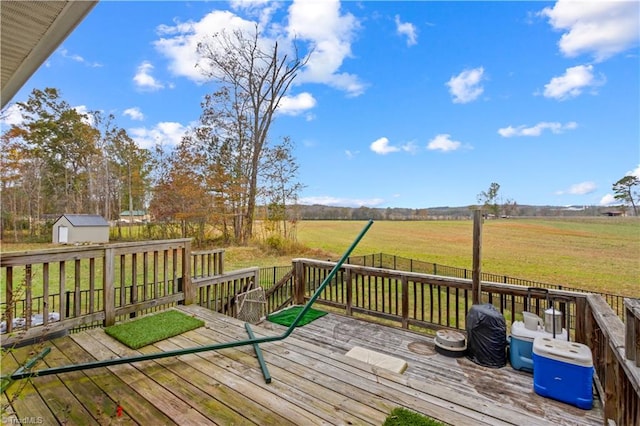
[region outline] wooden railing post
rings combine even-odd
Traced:
[[[104,254],[103,284],[104,298],[104,310],[105,314],[104,323],[105,327],[115,324],[115,290],[114,286],[115,266],[115,250],[112,248],[106,248]]]
[[[217,274],[223,274],[224,272],[224,257],[225,253],[223,250],[221,253],[220,251],[217,255],[218,262],[217,269],[215,272]]]
[[[580,297],[575,299],[575,316],[576,320],[575,325],[575,340],[576,342],[585,344],[587,340],[586,333],[586,329],[587,313],[586,309],[587,305],[585,297]]]
[[[300,305],[304,304],[305,284],[306,280],[304,274],[304,262],[296,260],[294,260],[294,293],[293,297],[294,301],[294,304]]]
[[[11,333],[13,330],[14,306],[15,302],[14,300],[13,281],[13,267],[6,267],[6,286],[5,290],[6,296],[6,302],[5,317],[7,329],[7,333]]]
[[[353,289],[353,279],[352,272],[351,268],[346,268],[345,274],[346,286],[346,316],[352,316]]]
[[[482,236],[482,211],[478,209],[474,211],[473,220],[473,249],[472,282],[472,303],[477,304],[481,303],[481,258]]]
[[[610,343],[607,338],[604,347],[604,368],[605,374],[603,386],[604,390],[604,420],[610,419],[617,420],[620,407],[620,396],[618,378],[618,371],[619,365],[616,361],[616,358],[610,345]]]
[[[195,290],[193,287],[191,277],[192,277],[191,260],[191,242],[187,240],[184,244],[182,258],[182,286],[184,294],[184,304],[187,305],[194,303],[195,297]],[[194,267],[195,269],[195,262]]]
[[[625,355],[628,360],[634,361],[636,367],[640,367],[640,299],[634,299],[624,298],[625,312],[625,322],[626,326],[625,335]]]
[[[408,330],[409,304],[409,280],[407,276],[403,275],[401,283],[402,283],[402,304],[401,302],[402,308],[402,327]]]

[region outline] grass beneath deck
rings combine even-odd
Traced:
[[[383,426],[445,426],[445,424],[404,408],[394,408],[383,424]]]
[[[205,325],[203,321],[175,310],[168,310],[162,312],[105,328],[105,332],[122,343],[133,349],[137,349],[162,340],[175,336]]]

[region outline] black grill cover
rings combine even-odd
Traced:
[[[505,366],[507,361],[506,352],[507,343],[506,336],[506,322],[504,316],[491,304],[472,305],[466,319],[467,345],[467,357],[472,361],[480,365],[488,367],[497,368]]]

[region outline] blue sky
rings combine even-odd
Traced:
[[[286,48],[294,35],[303,51],[314,50],[308,65],[299,74],[271,129],[271,142],[288,135],[293,140],[302,184],[301,202],[327,205],[420,208],[470,205],[493,182],[499,182],[501,199],[536,205],[605,205],[612,202],[612,184],[627,174],[640,175],[640,3],[636,1],[541,2],[299,1],[248,1],[126,2],[101,1],[14,97],[13,102],[24,101],[34,88],[54,87],[61,90],[63,99],[80,110],[99,110],[116,115],[118,126],[125,128],[138,144],[147,148],[158,142],[172,147],[199,118],[201,97],[215,88],[196,69],[195,44],[204,37],[226,28],[251,28],[257,22],[266,37],[277,38]],[[9,103],[4,124],[19,120]]]

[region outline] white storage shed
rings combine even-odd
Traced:
[[[57,219],[53,225],[52,238],[53,243],[67,244],[70,243],[103,243],[109,241],[109,224],[101,215],[77,214],[64,214]]]

